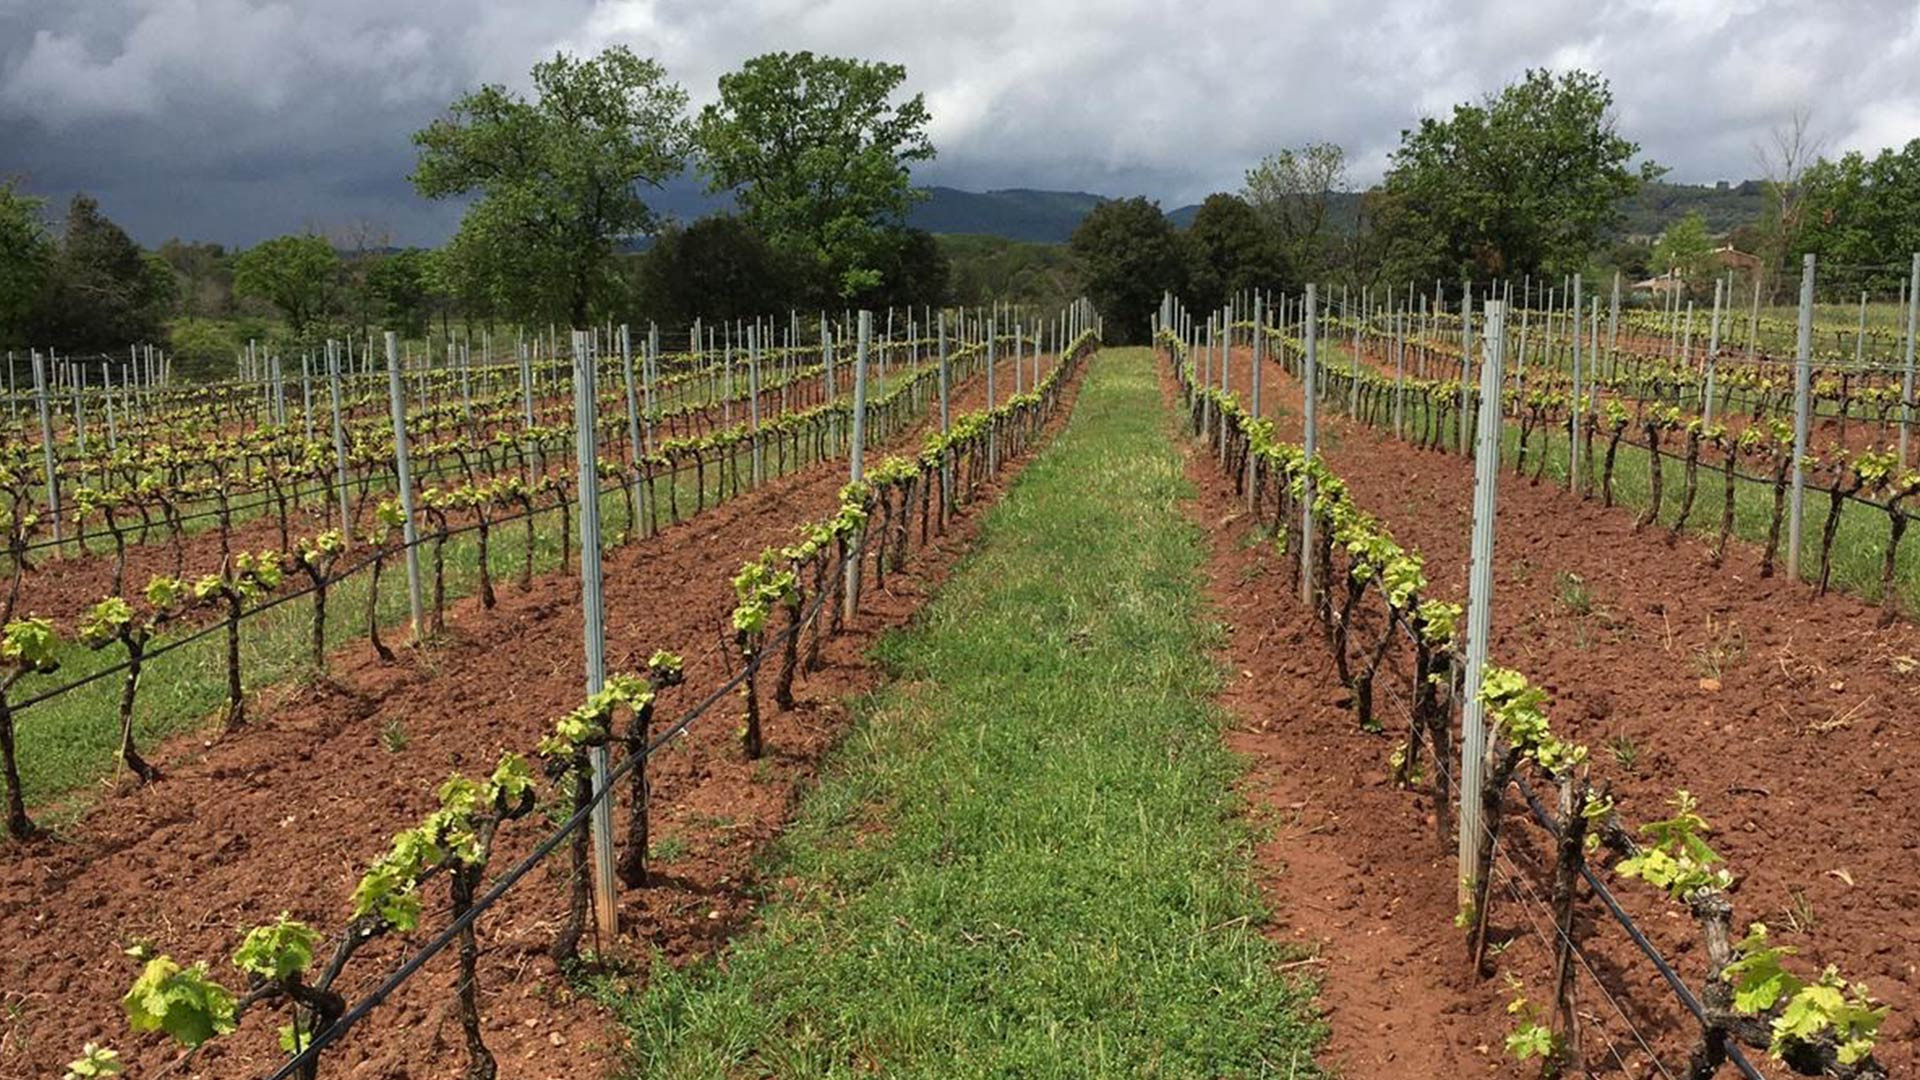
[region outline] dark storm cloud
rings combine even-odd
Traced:
[[[494,5],[349,1],[263,4],[229,0],[134,0],[85,4],[13,0],[0,20],[0,172],[24,174],[37,192],[63,196],[76,188],[89,191],[148,243],[176,234],[241,243],[308,225],[334,229],[361,218],[387,225],[402,240],[434,240],[443,235],[458,212],[414,199],[404,179],[413,159],[407,135],[436,116],[458,92],[482,81],[521,81],[531,60],[549,52],[591,12],[588,4]]]
[[[0,173],[26,173],[34,189],[58,196],[85,187],[149,243],[174,233],[240,243],[311,224],[331,229],[360,218],[387,225],[399,241],[433,242],[450,230],[458,209],[421,202],[404,183],[413,158],[407,138],[463,90],[485,80],[522,84],[529,65],[558,48],[585,50],[620,41],[662,60],[699,102],[711,96],[716,76],[761,50],[802,48],[902,62],[930,104],[940,156],[918,178],[965,187],[1033,186],[1154,195],[1170,206],[1236,186],[1246,166],[1275,147],[1326,138],[1347,146],[1358,181],[1377,179],[1403,126],[1508,83],[1528,66],[1590,67],[1613,80],[1621,128],[1682,180],[1753,176],[1753,147],[1796,108],[1808,106],[1830,149],[1875,148],[1920,136],[1920,6],[1888,0],[1794,3],[1735,0],[1269,2],[1145,3],[1031,0],[906,5],[895,0],[610,0],[554,4],[197,0],[0,0]],[[693,209],[688,181],[666,203]]]

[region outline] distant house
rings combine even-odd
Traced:
[[[1666,273],[1635,282],[1630,286],[1635,293],[1651,295],[1665,295],[1673,292],[1682,291],[1686,288],[1686,281],[1672,270]]]
[[[1750,275],[1759,273],[1763,264],[1760,257],[1737,249],[1729,244],[1711,250],[1709,257],[1716,277],[1720,271],[1732,271],[1736,273]],[[1636,293],[1653,296],[1663,296],[1676,292],[1686,292],[1688,282],[1673,271],[1668,272],[1635,282],[1631,286]]]

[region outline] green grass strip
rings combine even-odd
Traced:
[[[1240,764],[1220,743],[1216,669],[1199,584],[1205,539],[1180,508],[1189,491],[1148,351],[1109,351],[1095,360],[1067,431],[1026,469],[986,521],[978,546],[913,628],[887,636],[877,651],[894,680],[870,699],[766,867],[765,880],[780,883],[756,928],[713,961],[676,971],[660,963],[646,989],[597,988],[633,1030],[635,1076],[1162,1077],[1318,1076],[1312,1056],[1321,1034],[1308,986],[1275,969],[1288,955],[1259,933],[1266,914],[1249,877],[1250,835],[1231,789]]]

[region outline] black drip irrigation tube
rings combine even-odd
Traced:
[[[1619,903],[1610,890],[1597,876],[1584,858],[1580,867],[1582,875],[1597,896],[1639,949],[1653,964],[1685,1007],[1704,1026],[1708,1023],[1705,1009],[1689,987]],[[1551,835],[1558,836],[1559,830],[1523,776],[1516,775],[1515,779],[1537,823]],[[1747,1080],[1766,1080],[1747,1059],[1738,1045],[1729,1038],[1724,1045],[1729,1059]]]

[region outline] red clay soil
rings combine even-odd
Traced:
[[[1256,523],[1206,447],[1195,447],[1188,457],[1187,475],[1199,493],[1187,509],[1208,536],[1207,593],[1225,634],[1218,658],[1226,678],[1219,698],[1233,718],[1225,740],[1249,765],[1241,786],[1261,833],[1254,851],[1260,886],[1278,915],[1268,935],[1306,953],[1320,983],[1318,1001],[1331,1033],[1320,1060],[1345,1076],[1374,1078],[1528,1075],[1503,1059],[1504,1005],[1493,985],[1467,977],[1460,936],[1453,928],[1452,850],[1433,841],[1424,799],[1391,788],[1377,738],[1358,731],[1315,622],[1291,593],[1284,558],[1271,544],[1252,541]],[[1162,371],[1170,403],[1178,391]],[[1329,762],[1360,763],[1330,769]]]
[[[1263,830],[1255,851],[1260,886],[1279,915],[1268,936],[1306,951],[1320,984],[1318,1000],[1331,1032],[1321,1060],[1346,1076],[1426,1078],[1485,1073],[1500,1063],[1500,1003],[1489,984],[1467,979],[1459,937],[1445,916],[1452,904],[1450,855],[1420,833],[1419,808],[1387,784],[1387,769],[1375,763],[1379,740],[1357,734],[1314,624],[1286,592],[1284,567],[1271,545],[1244,543],[1254,525],[1211,459],[1196,453],[1187,472],[1201,493],[1190,509],[1209,535],[1208,596],[1227,634],[1219,657],[1228,679],[1219,699],[1235,717],[1226,744],[1248,761],[1242,790]],[[1358,756],[1366,768],[1327,767]]]
[[[206,959],[230,986],[240,981],[228,962],[242,929],[287,912],[328,932],[342,926],[353,884],[391,836],[433,808],[431,791],[452,771],[485,772],[504,750],[526,752],[583,693],[582,620],[572,576],[555,573],[524,592],[508,585],[491,613],[469,599],[452,607],[445,641],[385,666],[361,643],[333,654],[331,679],[261,701],[253,726],[228,736],[178,738],[158,750],[162,782],[111,796],[63,837],[0,850],[0,1077],[55,1075],[87,1040],[119,1047],[136,1076],[155,1076],[179,1054],[162,1036],[132,1036],[117,1003],[139,967],[121,951],[138,942],[186,961]],[[843,701],[878,681],[864,654],[877,633],[908,619],[970,541],[979,515],[971,513],[868,595],[850,631],[823,644],[823,669],[797,684],[798,707],[779,713],[763,689],[768,753],[759,763],[742,760],[733,701],[720,704],[652,762],[654,844],[681,850],[654,863],[654,882],[622,896],[622,940],[586,944],[644,967],[652,950],[676,965],[707,954],[754,916],[754,857],[782,828],[793,802],[846,722]],[[612,671],[638,670],[657,647],[684,653],[688,686],[662,699],[663,723],[727,677],[731,647],[721,636],[733,605],[732,568],[834,506],[844,466],[819,463],[606,556],[608,662]],[[507,1077],[545,1078],[603,1073],[618,1060],[622,1035],[609,1018],[574,996],[544,958],[565,909],[566,863],[552,858],[482,920],[480,976],[487,1041]],[[376,1078],[455,1077],[464,1065],[449,949],[326,1057],[328,1074]],[[176,1070],[179,1076],[262,1076],[278,1059],[273,1032],[285,1015],[262,1012]],[[357,1001],[408,952],[396,938],[363,950],[336,988]],[[503,830],[495,870],[518,860],[550,824],[539,814]],[[422,934],[445,924],[446,897],[431,890]],[[978,408],[985,393],[980,378],[955,395],[956,408]]]
[[[32,568],[24,575],[16,610],[19,617],[38,615],[50,619],[63,633],[71,633],[93,604],[112,593],[112,557],[111,539],[89,540],[89,554],[83,557],[70,554],[56,558],[47,550],[30,557]],[[137,543],[138,529],[130,530],[121,595],[138,595],[155,575],[174,575],[177,558],[163,526],[156,524],[149,543]],[[183,536],[180,570],[189,579],[220,570],[222,544],[216,528]],[[270,510],[267,514],[235,522],[230,531],[230,549],[234,552],[281,548],[277,519]],[[310,499],[305,507],[289,509],[289,535],[297,540],[337,526],[337,514],[331,501],[317,505]],[[290,587],[299,587],[298,573],[289,579]]]
[[[1758,551],[1736,541],[1722,570],[1709,570],[1699,541],[1633,527],[1633,513],[1510,477],[1500,478],[1493,661],[1519,669],[1552,693],[1556,729],[1593,748],[1595,781],[1611,783],[1624,822],[1657,820],[1676,788],[1691,791],[1716,829],[1711,841],[1739,880],[1732,893],[1737,927],[1760,920],[1801,953],[1790,965],[1810,976],[1830,962],[1893,1008],[1875,1054],[1897,1075],[1920,1068],[1920,847],[1920,759],[1907,750],[1920,698],[1920,631],[1906,622],[1879,629],[1875,609],[1840,593],[1817,598],[1802,584],[1758,577]],[[1371,869],[1407,890],[1393,920],[1433,928],[1449,966],[1462,950],[1449,930],[1454,912],[1451,854],[1434,846],[1428,797],[1382,789],[1388,755],[1401,736],[1388,709],[1389,737],[1359,735],[1324,693],[1305,697],[1252,695],[1257,701],[1312,701],[1324,720],[1306,729],[1329,747],[1310,756],[1317,769],[1340,763],[1324,784],[1358,786],[1342,800],[1341,856],[1366,860],[1371,833],[1397,838],[1408,851]],[[1464,600],[1471,513],[1471,461],[1421,450],[1339,416],[1331,401],[1322,411],[1321,449],[1359,506],[1378,516],[1402,544],[1423,554],[1435,597]],[[1604,981],[1671,1070],[1679,1068],[1697,1030],[1650,965],[1583,889],[1584,947]],[[1694,922],[1650,886],[1600,873],[1682,976],[1697,987],[1706,965]],[[1259,616],[1272,661],[1236,663],[1241,670],[1319,672],[1325,647],[1297,635],[1297,607],[1283,597]],[[1283,438],[1298,439],[1299,385],[1269,363],[1263,396]],[[1539,832],[1530,823],[1504,833],[1501,845],[1543,896],[1548,892]],[[1581,994],[1593,1028],[1633,1063],[1633,1036],[1587,983]],[[1521,907],[1504,898],[1494,906],[1495,937],[1535,938]],[[1590,1039],[1589,1065],[1613,1061]],[[1569,574],[1580,578],[1591,601],[1574,598]],[[1486,1000],[1469,994],[1460,1007],[1483,1013]],[[1432,883],[1407,878],[1429,863]],[[1509,823],[1525,810],[1510,794]],[[1537,1001],[1543,982],[1528,976]]]

